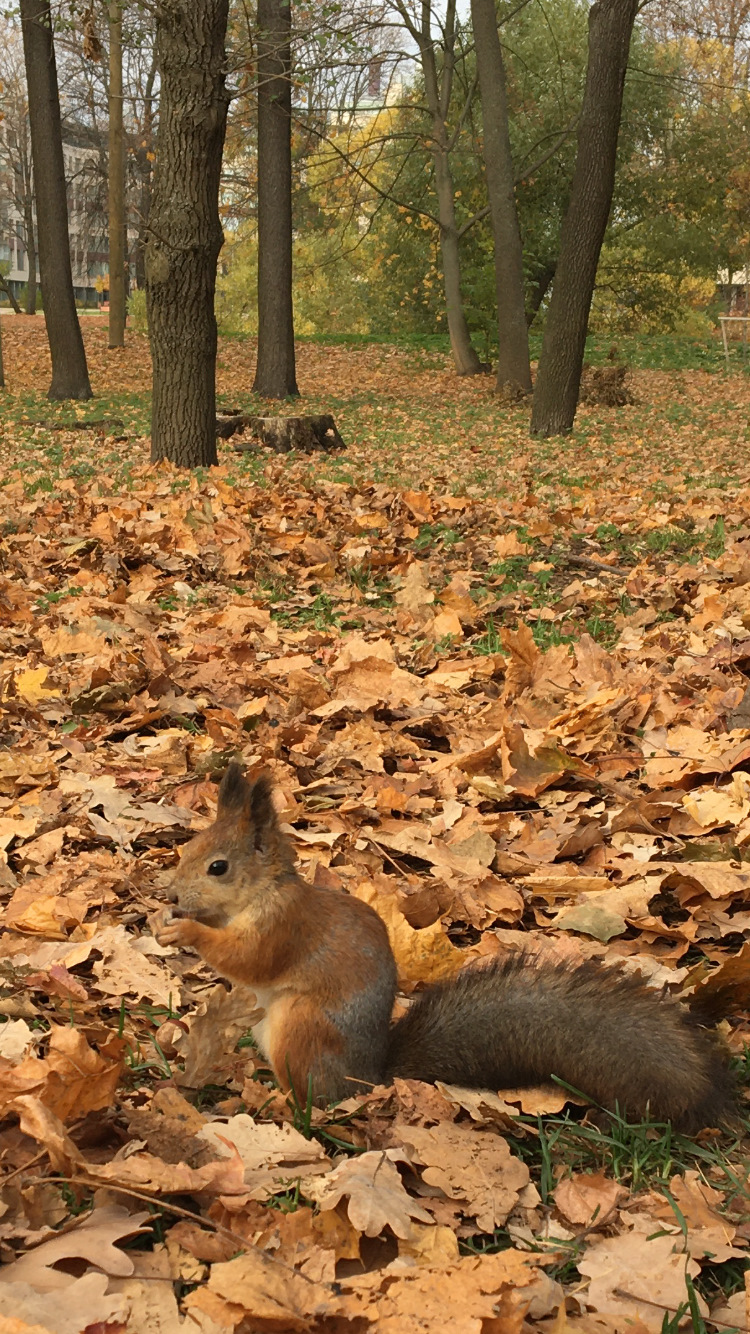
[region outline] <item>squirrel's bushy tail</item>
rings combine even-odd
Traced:
[[[571,964],[540,961],[523,953],[492,965],[472,967],[423,993],[392,1030],[388,1055],[388,1075],[500,1090],[548,1082],[553,1075],[611,1111],[617,1106],[632,1119],[668,1120],[686,1133],[727,1120],[735,1109],[734,1082],[720,1041],[687,1006],[649,988],[639,978],[593,962]]]

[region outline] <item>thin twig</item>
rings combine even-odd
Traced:
[[[96,1189],[104,1189],[123,1194],[199,1224],[210,1229],[237,1244],[245,1251],[254,1249],[253,1244],[248,1238],[229,1229],[209,1218],[145,1192],[111,1181],[84,1176],[56,1174],[52,1177],[42,1177],[32,1178],[29,1184],[48,1184],[58,1182],[83,1185]],[[277,1257],[264,1252],[264,1256],[268,1261],[281,1267],[288,1272],[313,1284],[323,1286],[334,1292],[336,1285],[324,1280],[315,1280]]]
[[[614,1288],[613,1295],[625,1298],[631,1301],[648,1305],[658,1310],[675,1314],[678,1308],[654,1301],[643,1296],[630,1293],[626,1289]],[[710,1324],[726,1329],[740,1331],[740,1334],[750,1334],[750,1329],[746,1326],[718,1320],[711,1314],[708,1318]]]

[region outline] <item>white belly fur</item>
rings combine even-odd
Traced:
[[[258,1007],[264,1010],[263,1018],[253,1025],[252,1030],[253,1038],[262,1053],[269,1060],[269,1052],[271,1024],[271,1010],[276,994],[274,990],[270,988],[253,987]]]

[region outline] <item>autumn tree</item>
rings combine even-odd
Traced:
[[[460,246],[460,231],[456,216],[455,188],[451,164],[451,152],[462,123],[460,117],[452,131],[449,124],[456,60],[456,0],[447,0],[445,15],[437,42],[433,31],[435,22],[430,0],[422,0],[420,20],[415,19],[406,0],[394,0],[394,5],[419,52],[426,104],[430,122],[430,141],[438,215],[447,325],[454,362],[459,374],[475,374],[481,370],[480,360],[472,344],[465,311],[461,277]],[[436,48],[440,51],[440,63],[437,57]]]
[[[348,14],[346,2],[328,23],[295,12],[293,129],[294,259],[295,324],[306,332],[322,332],[331,327],[364,333],[430,333],[446,324],[443,242],[433,149],[435,141],[421,66],[400,16],[389,3]],[[655,38],[643,18],[636,31],[623,102],[614,192],[592,309],[599,328],[663,327],[682,315],[681,291],[691,292],[691,273],[709,285],[719,269],[742,265],[726,186],[741,165],[748,122],[741,91],[732,90],[721,103],[716,90],[721,54],[714,44],[707,56],[705,86],[697,81],[705,58],[691,38]],[[510,2],[510,15],[500,9],[501,56],[505,74],[509,146],[503,145],[505,203],[517,209],[523,252],[526,323],[531,324],[548,299],[558,262],[563,218],[570,198],[586,72],[588,11],[575,0],[556,0],[548,7]],[[496,242],[491,230],[484,127],[502,126],[502,112],[489,116],[480,104],[478,78],[488,46],[457,18],[452,38],[436,0],[429,21],[439,84],[446,59],[453,71],[447,129],[463,316],[472,340],[482,339],[489,359],[497,335],[502,384],[508,319],[495,317],[500,293],[508,291],[507,275],[499,287],[493,261],[505,262],[513,247]],[[257,170],[254,82],[250,78],[252,44],[243,33],[232,61],[242,72],[232,106],[223,191],[230,244],[223,257],[219,312],[229,327],[256,330]],[[413,28],[425,17],[410,3]],[[514,191],[507,187],[509,148]],[[490,79],[490,98],[498,93],[499,81]]]
[[[280,398],[297,395],[292,288],[293,264],[291,124],[292,93],[291,0],[258,0],[257,65],[258,182],[257,189],[258,248],[258,349],[253,391],[265,397]]]
[[[546,436],[571,432],[577,406],[588,321],[599,259],[612,201],[625,75],[638,0],[596,0],[590,11],[588,66],[578,138],[578,148],[569,204],[563,225],[559,258],[545,330],[534,397],[531,426],[532,434]]]
[[[123,91],[122,12],[123,0],[111,0],[109,8],[109,121],[108,144],[108,224],[109,254],[109,348],[119,347],[124,345],[126,282],[125,269],[126,263],[125,152]]]
[[[114,0],[100,0],[95,4],[86,4],[83,24],[61,26],[56,38],[60,91],[65,127],[88,142],[92,150],[86,164],[83,203],[94,250],[108,249],[109,185],[121,174],[118,166],[110,173],[110,137],[118,118],[118,100],[123,110],[122,144],[124,191],[124,293],[127,297],[130,259],[134,262],[136,286],[145,288],[145,251],[158,102],[158,81],[155,60],[154,39],[155,7],[140,0],[119,0],[117,15]],[[121,26],[122,94],[112,98],[109,52],[119,66],[117,36]],[[114,45],[107,37],[113,14],[116,18]],[[116,68],[113,82],[119,82]]]
[[[12,204],[17,218],[16,235],[24,247],[28,262],[28,275],[25,304],[26,313],[35,314],[37,302],[37,256],[32,157],[28,115],[28,107],[22,45],[16,26],[6,22],[0,52],[0,114],[2,118],[0,129],[0,171],[3,177],[3,192]]]
[[[138,288],[145,289],[145,258],[153,179],[154,146],[156,130],[156,56],[153,50],[147,66],[142,85],[139,122],[134,126],[135,147],[133,157],[137,167],[137,194],[134,210],[136,234],[135,249],[135,280]]]
[[[525,299],[522,243],[515,197],[515,173],[510,140],[505,70],[497,23],[494,0],[470,0],[482,110],[483,149],[489,210],[492,228],[498,328],[497,389],[508,397],[517,398],[532,391]]]
[[[82,336],[75,305],[68,231],[67,201],[56,63],[49,0],[20,0],[20,9],[28,95],[29,118],[36,197],[39,261],[45,320],[52,361],[52,380],[48,393],[51,399],[86,399],[92,397]]]
[[[727,91],[738,91],[750,88],[750,0],[650,0],[648,7],[644,7],[644,22],[663,43],[678,42],[691,66],[692,81],[699,87],[704,83],[704,93],[720,100]]]
[[[215,377],[217,334],[214,306],[217,261],[223,239],[218,208],[219,186],[228,101],[225,83],[225,40],[229,0],[160,0],[156,8],[156,50],[161,83],[160,113],[146,259],[146,293],[153,366],[152,460],[168,459],[184,468],[216,463]]]

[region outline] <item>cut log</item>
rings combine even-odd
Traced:
[[[223,410],[217,413],[216,422],[216,434],[219,439],[229,439],[238,432],[244,431],[248,418],[238,410]]]
[[[247,438],[234,440],[234,448],[239,452],[253,448],[257,441],[279,453],[295,451],[304,452],[331,452],[343,450],[346,446],[331,415],[257,417],[239,413],[217,416],[217,435],[224,439],[243,433]]]

